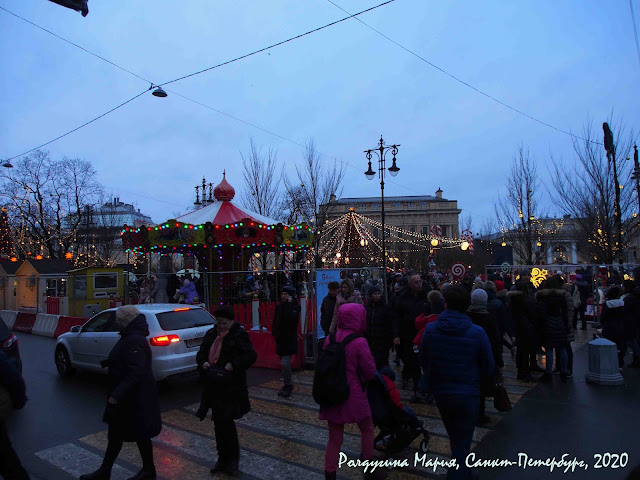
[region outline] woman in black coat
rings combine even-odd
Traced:
[[[298,353],[298,325],[300,314],[300,308],[295,298],[295,288],[287,286],[282,289],[281,296],[281,303],[276,306],[272,330],[272,334],[276,342],[276,352],[281,358],[281,365],[284,385],[277,395],[284,397],[289,397],[293,389],[291,366],[291,357]]]
[[[553,352],[555,349],[559,359],[561,380],[566,384],[568,375],[568,358],[565,346],[567,342],[569,330],[568,310],[566,293],[556,278],[552,277],[546,281],[545,287],[535,294],[537,312],[542,334],[543,344],[546,354],[546,371],[540,381],[545,382],[550,382],[552,378],[554,356]]]
[[[517,346],[516,356],[517,378],[524,381],[533,382],[532,372],[541,372],[542,368],[537,365],[536,351],[538,347],[537,315],[535,302],[531,295],[530,291],[531,287],[529,282],[524,281],[520,281],[516,283],[514,290],[507,293],[509,299],[510,309],[510,313],[514,327]]]
[[[242,326],[234,322],[234,312],[231,306],[223,305],[214,310],[216,325],[206,333],[199,351],[195,357],[204,385],[200,407],[196,415],[202,420],[206,417],[207,411],[211,407],[218,454],[218,460],[211,470],[212,474],[219,472],[234,474],[238,472],[239,452],[239,444],[234,420],[241,418],[250,411],[250,407],[246,376],[246,371],[258,358],[248,335]]]
[[[108,400],[103,419],[108,425],[108,445],[102,465],[96,472],[79,476],[81,480],[109,480],[112,468],[124,442],[136,441],[144,464],[142,469],[128,480],[156,479],[151,439],[159,434],[162,427],[156,382],[152,372],[152,354],[147,338],[149,331],[145,317],[134,305],[120,307],[116,312],[116,326],[122,336],[111,351],[107,361],[102,364],[108,367],[109,387]]]
[[[375,361],[376,369],[379,370],[389,364],[389,352],[394,343],[394,339],[398,337],[398,327],[396,317],[392,308],[386,303],[382,297],[380,288],[376,286],[372,286],[369,290],[369,300],[366,306],[366,338]]]

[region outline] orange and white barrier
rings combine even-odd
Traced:
[[[47,314],[40,313],[36,315],[36,320],[31,332],[33,334],[51,337],[54,337],[54,333],[58,325],[59,315]]]

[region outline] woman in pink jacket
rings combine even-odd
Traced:
[[[329,435],[325,460],[325,479],[335,479],[338,466],[339,454],[343,440],[344,425],[350,423],[357,423],[361,434],[361,447],[362,459],[374,459],[374,429],[371,412],[364,385],[375,376],[376,370],[375,363],[367,342],[364,336],[354,339],[345,346],[346,364],[346,376],[350,389],[349,396],[345,403],[337,406],[325,407],[320,407],[319,419],[328,421]],[[341,305],[337,312],[337,324],[336,341],[341,341],[352,333],[364,334],[366,329],[366,311],[363,305],[352,303]],[[325,342],[325,349],[330,340],[328,336]]]

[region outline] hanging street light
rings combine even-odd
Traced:
[[[157,87],[152,93],[152,95],[161,98],[163,98],[168,96],[166,92],[160,87]],[[153,88],[153,87],[154,86],[150,87]]]

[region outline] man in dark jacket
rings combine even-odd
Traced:
[[[337,296],[340,291],[340,283],[336,281],[328,282],[328,295],[323,300],[321,306],[321,320],[320,318],[321,327],[324,332],[325,337],[329,335],[329,330],[333,317],[335,309],[336,299]],[[323,340],[320,350],[324,344]]]
[[[587,302],[589,298],[592,294],[592,287],[584,279],[583,274],[577,273],[575,277],[575,285],[579,292],[580,300],[579,314],[582,320],[582,330],[586,330],[586,321],[585,310],[587,306]],[[577,314],[574,313],[573,320],[573,328],[577,330]]]
[[[495,318],[490,312],[487,307],[488,296],[486,291],[482,289],[475,289],[471,295],[471,304],[466,312],[474,324],[482,327],[490,341],[494,361],[496,365],[496,375],[490,378],[486,378],[484,382],[481,382],[481,388],[480,407],[477,424],[479,426],[489,423],[490,419],[485,412],[485,397],[493,397],[495,393],[495,386],[499,369],[505,365],[502,359],[502,345],[499,338],[497,323]]]
[[[366,337],[378,370],[389,364],[389,353],[390,349],[394,343],[399,344],[398,331],[398,327],[396,317],[392,309],[383,299],[381,289],[377,286],[373,286],[369,288],[369,300],[366,305]]]
[[[444,291],[445,311],[439,315],[438,319],[426,326],[420,348],[420,359],[425,375],[427,391],[433,393],[443,422],[449,436],[452,456],[457,461],[458,469],[452,468],[448,471],[447,479],[470,479],[470,473],[464,461],[469,453],[480,406],[480,383],[494,373],[495,365],[489,339],[482,328],[473,324],[470,318],[464,313],[469,305],[469,295],[463,287],[451,286]]]
[[[284,384],[283,388],[279,391],[278,395],[286,398],[290,396],[293,389],[291,366],[291,357],[298,353],[297,331],[300,314],[300,308],[295,298],[295,288],[287,286],[282,289],[281,296],[281,303],[276,306],[272,330],[273,336],[276,342],[276,352],[281,358],[281,365]]]
[[[404,367],[402,374],[402,388],[407,389],[409,379],[413,379],[414,396],[417,393],[418,385],[421,374],[419,363],[413,350],[413,340],[418,332],[415,326],[415,321],[418,316],[424,313],[430,313],[430,306],[423,285],[420,275],[412,275],[409,280],[408,288],[400,294],[394,304],[394,310],[398,318],[398,326],[400,345]],[[418,395],[415,400],[421,400]]]
[[[108,367],[109,386],[108,399],[103,419],[108,425],[108,444],[103,462],[98,470],[90,474],[81,475],[79,480],[106,480],[110,478],[112,468],[124,442],[136,441],[143,463],[142,469],[132,479],[139,480],[156,478],[151,439],[159,434],[162,427],[156,382],[152,371],[150,346],[146,338],[149,334],[148,325],[144,316],[133,304],[118,308],[116,312],[116,327],[122,336],[111,351],[107,361],[102,365]]]
[[[5,389],[9,395],[14,409],[18,410],[23,408],[27,401],[25,384],[20,373],[6,353],[0,350],[0,386]],[[5,421],[3,419],[0,423],[0,476],[9,479],[28,480],[29,477],[11,443],[7,430]]]

